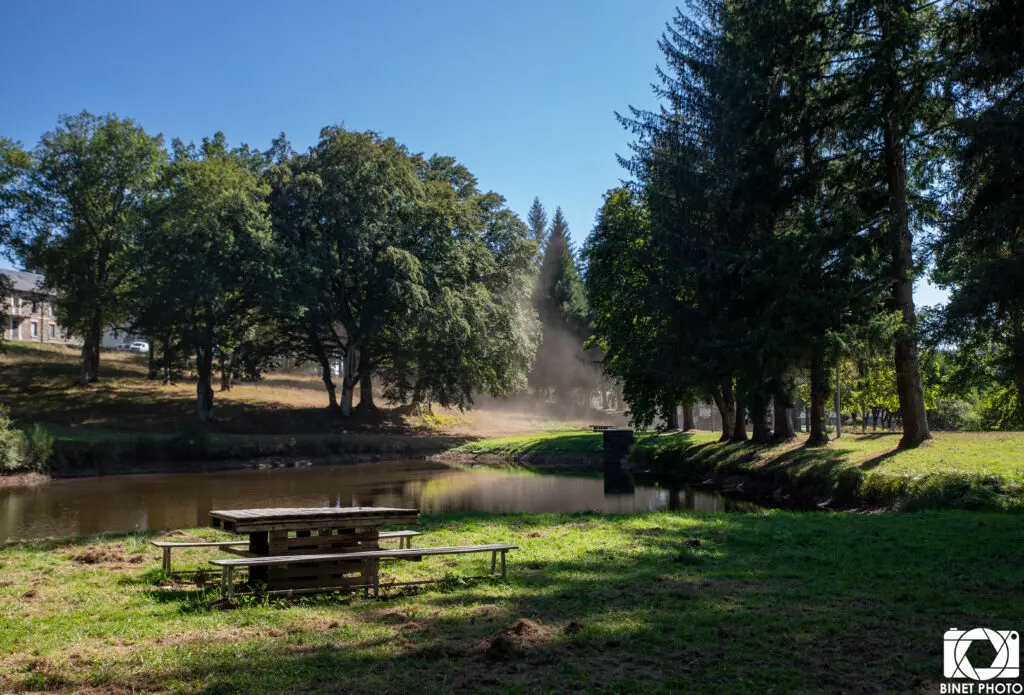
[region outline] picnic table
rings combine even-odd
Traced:
[[[334,555],[379,550],[380,528],[384,526],[418,524],[420,510],[382,507],[325,507],[321,508],[287,508],[216,510],[210,512],[211,526],[230,532],[249,535],[248,554],[252,557]],[[250,581],[263,582],[268,590],[340,588],[376,583],[378,559],[364,557],[350,560],[338,559],[282,565],[254,566],[250,568]]]

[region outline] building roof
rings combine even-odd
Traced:
[[[22,271],[18,271],[6,269],[0,269],[0,274],[7,276],[11,280],[14,290],[24,292],[33,292],[47,294],[53,294],[52,292],[43,288],[44,276],[38,274]]]

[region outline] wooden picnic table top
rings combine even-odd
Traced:
[[[419,509],[414,509],[379,507],[316,507],[312,508],[269,508],[222,510],[214,510],[210,512],[211,516],[234,521],[245,520],[301,520],[326,518],[403,515],[403,516],[419,514]]]
[[[308,529],[338,527],[371,526],[417,523],[419,518],[419,509],[379,507],[317,507],[313,508],[279,508],[216,510],[209,512],[214,526],[241,533],[278,529]]]

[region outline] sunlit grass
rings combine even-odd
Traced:
[[[954,512],[861,515],[773,513],[748,515],[475,515],[426,518],[419,546],[498,542],[520,545],[509,557],[509,580],[458,581],[486,570],[486,557],[385,564],[384,571],[397,579],[452,577],[448,583],[419,590],[388,590],[380,601],[353,595],[243,601],[235,611],[218,609],[216,588],[182,584],[160,586],[159,553],[139,535],[97,537],[65,543],[15,543],[0,550],[0,690],[18,692],[30,689],[266,693],[287,691],[402,692],[561,692],[584,689],[623,692],[904,692],[941,679],[942,633],[952,624],[1011,626],[1024,622],[1024,582],[1017,555],[1024,534],[1015,515]],[[495,635],[521,618],[532,621],[507,652],[488,654]],[[217,551],[176,552],[175,567],[204,567]],[[193,529],[172,538],[214,538],[212,529]],[[92,565],[76,559],[91,548],[107,558]]]

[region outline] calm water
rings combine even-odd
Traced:
[[[53,481],[37,487],[0,489],[0,540],[24,539],[92,533],[175,528],[206,525],[210,509],[261,507],[363,506],[417,507],[424,513],[468,511],[507,512],[567,512],[588,510],[615,513],[677,509],[716,512],[750,509],[750,504],[732,501],[706,491],[672,485],[666,486],[616,470],[606,472],[604,479],[546,475],[519,475],[488,471],[460,471],[420,460],[330,467],[285,468],[204,473],[118,476]]]

